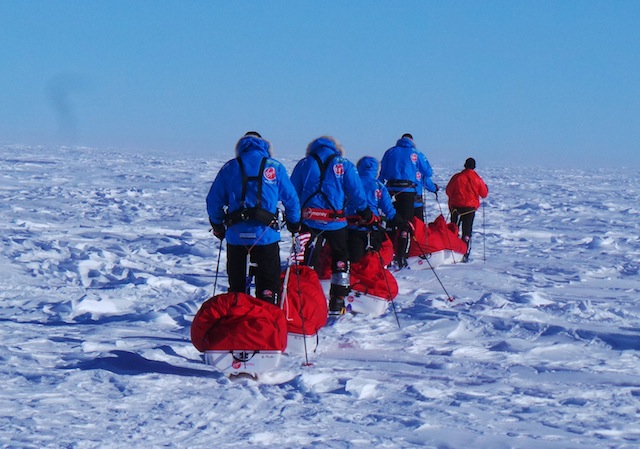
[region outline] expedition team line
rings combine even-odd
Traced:
[[[254,300],[281,308],[291,276],[289,269],[294,263],[297,277],[303,268],[330,279],[328,309],[329,318],[340,316],[347,310],[345,299],[352,289],[351,267],[362,266],[365,271],[378,264],[380,271],[392,266],[398,270],[410,268],[408,261],[414,244],[423,258],[427,255],[424,216],[424,190],[436,194],[441,190],[432,180],[433,170],[425,155],[416,148],[411,134],[405,134],[385,152],[380,162],[375,157],[365,156],[355,165],[345,157],[343,148],[334,137],[323,136],[313,140],[307,147],[305,157],[298,162],[289,176],[284,166],[271,156],[271,144],[257,132],[249,131],[236,143],[236,157],[226,162],[215,177],[206,199],[208,216],[215,238],[227,241],[226,254],[230,301],[228,309],[239,308],[239,294],[250,295],[251,279],[255,282]],[[451,221],[447,226],[454,235],[446,239],[461,241],[457,251],[462,253],[462,262],[469,261],[474,215],[480,205],[479,198],[487,198],[487,185],[475,171],[475,159],[467,158],[462,171],[453,175],[446,187]],[[196,315],[192,329],[192,342],[201,351],[212,345],[210,341],[222,338]],[[282,213],[287,230],[293,235],[292,253],[286,273],[281,273],[280,232]],[[441,215],[435,222],[445,226]],[[206,304],[217,300],[214,295]],[[208,311],[219,318],[218,312]],[[389,277],[385,281],[389,288]]]

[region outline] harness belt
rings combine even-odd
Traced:
[[[277,229],[278,225],[277,220],[277,215],[259,207],[239,209],[230,213],[228,213],[225,220],[227,227],[238,223],[250,220],[256,220],[265,225]]]
[[[302,210],[302,218],[308,220],[327,221],[342,222],[346,221],[346,217],[344,211],[340,210],[334,211],[330,209],[323,209],[317,208],[307,207]]]
[[[387,181],[387,187],[396,188],[401,188],[416,187],[416,183],[412,181],[408,180],[391,180]]]

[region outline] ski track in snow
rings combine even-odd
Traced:
[[[640,360],[640,233],[639,178],[633,170],[559,170],[479,168],[491,191],[484,210],[477,213],[471,263],[437,267],[436,274],[455,300],[450,303],[432,270],[396,272],[400,290],[393,309],[378,318],[349,314],[321,332],[318,352],[309,354],[310,367],[301,356],[286,356],[281,371],[263,374],[259,380],[230,380],[206,365],[189,341],[191,318],[216,287],[218,293],[226,289],[225,253],[209,232],[204,201],[212,179],[226,160],[172,159],[102,152],[86,149],[4,147],[0,161],[1,298],[0,441],[3,447],[36,448],[206,447],[317,448],[636,448],[640,446]],[[444,184],[456,169],[436,167],[436,182]],[[437,216],[440,208],[435,201],[428,206],[429,222]],[[283,231],[282,255],[289,251],[288,236]],[[296,161],[283,159],[290,170]]]

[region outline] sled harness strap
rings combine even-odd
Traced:
[[[469,210],[460,212],[457,208],[454,208],[450,211],[453,215],[453,213],[457,213],[459,217],[461,217],[476,212],[476,209],[472,208]]]
[[[277,218],[277,214],[271,212],[261,207],[262,201],[262,191],[264,171],[267,162],[267,158],[263,156],[257,176],[247,176],[242,159],[238,156],[237,159],[242,176],[242,191],[240,200],[241,208],[227,214],[225,222],[229,226],[245,221],[252,220],[256,220],[265,225],[276,228],[278,227]],[[257,198],[255,207],[246,207],[245,196],[246,198],[247,185],[249,181],[257,182]]]
[[[399,189],[405,190],[408,188],[412,188],[416,187],[416,183],[412,181],[408,180],[388,180],[386,184],[386,185],[390,190],[394,190]]]

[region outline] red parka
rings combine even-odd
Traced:
[[[452,176],[446,188],[446,193],[448,197],[448,204],[450,209],[458,207],[471,207],[477,210],[480,206],[479,197],[486,198],[488,195],[488,187],[479,175],[472,169],[464,169],[464,170]]]

